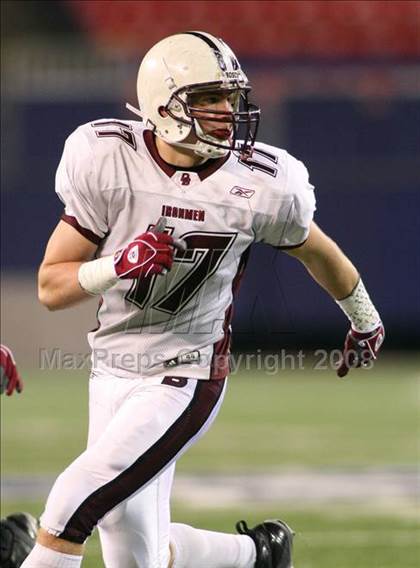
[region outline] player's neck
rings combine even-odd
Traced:
[[[161,158],[166,162],[174,166],[189,168],[197,166],[203,163],[206,159],[197,155],[191,150],[179,147],[174,147],[158,137],[155,137],[156,147]]]

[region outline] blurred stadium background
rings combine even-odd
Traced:
[[[286,148],[307,165],[318,196],[317,223],[335,238],[357,265],[384,319],[388,334],[383,355],[374,370],[355,373],[343,382],[336,379],[332,369],[316,370],[322,356],[317,350],[340,348],[348,326],[342,314],[293,259],[256,245],[236,307],[234,354],[254,353],[253,366],[234,373],[224,408],[214,429],[180,463],[173,510],[176,519],[220,530],[230,530],[238,515],[257,521],[263,516],[282,515],[297,529],[297,568],[413,568],[420,565],[419,530],[420,276],[419,236],[420,90],[420,3],[416,1],[89,1],[5,1],[1,3],[2,67],[1,206],[2,340],[13,349],[27,383],[24,395],[2,402],[3,513],[22,508],[38,514],[55,474],[83,449],[86,427],[87,370],[40,370],[42,350],[57,349],[83,357],[88,349],[84,334],[94,325],[95,301],[62,313],[49,313],[36,303],[36,271],[49,235],[61,213],[61,204],[54,194],[54,175],[66,137],[78,124],[102,117],[133,118],[124,107],[125,100],[135,104],[135,81],[139,60],[152,44],[168,34],[190,29],[201,29],[222,37],[235,50],[254,86],[254,98],[263,109],[260,140]],[[83,566],[102,567],[95,538]],[[303,350],[305,367],[291,372],[291,360],[283,357]]]

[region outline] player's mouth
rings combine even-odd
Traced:
[[[231,129],[224,129],[220,128],[211,131],[211,136],[212,136],[221,140],[226,140],[230,138],[232,134],[232,133]]]

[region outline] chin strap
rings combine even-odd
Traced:
[[[201,153],[197,151],[197,145],[195,144],[186,143],[180,142],[174,143],[170,143],[166,141],[166,142],[172,146],[176,146],[182,148],[188,149],[194,151],[195,154],[203,158],[202,162],[203,164],[206,159],[213,157],[209,155],[208,156]]]
[[[200,137],[194,144],[186,142],[182,142],[170,143],[176,146],[193,150],[195,154],[201,157],[209,159],[219,158],[227,155],[229,148],[220,148],[210,143],[213,141],[217,144],[218,140],[209,135],[206,135],[198,121],[194,119],[193,133],[195,131],[197,137]],[[210,142],[206,143],[206,138]]]
[[[222,149],[199,140],[195,144],[184,142],[170,142],[163,138],[163,140],[169,144],[194,151],[195,154],[206,159],[225,157],[229,150],[230,149]],[[135,107],[127,102],[125,107],[143,120],[143,117],[140,109]],[[206,136],[198,122],[199,121],[194,120],[196,129],[201,137],[206,138]],[[215,138],[214,142],[218,142]]]
[[[201,141],[198,141],[194,144],[183,142],[170,143],[171,145],[193,150],[195,154],[203,158],[208,159],[219,158],[224,156],[230,151],[211,146]]]

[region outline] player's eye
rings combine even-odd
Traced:
[[[224,97],[222,95],[218,95],[214,94],[215,95],[210,95],[208,96],[206,101],[204,101],[208,104],[215,104],[222,101]]]
[[[215,93],[211,93],[207,94],[202,94],[191,97],[191,106],[198,107],[203,107],[207,105],[216,104],[222,100],[223,96],[219,94]]]

